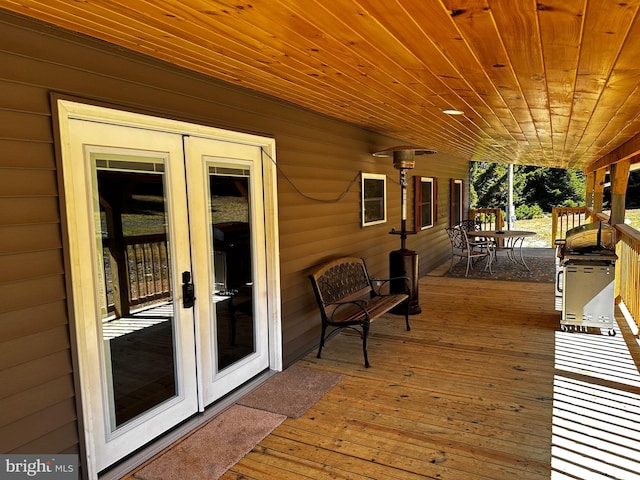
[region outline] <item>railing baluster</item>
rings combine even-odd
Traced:
[[[162,272],[161,276],[162,280],[162,289],[161,289],[163,296],[171,296],[170,287],[169,271],[168,264],[167,243],[165,238],[165,241],[161,243],[161,252]]]
[[[124,237],[126,262],[128,269],[129,297],[130,305],[141,305],[155,301],[170,298],[171,294],[166,234],[154,234],[128,237]],[[112,281],[110,269],[105,267],[105,282],[107,286],[105,291],[109,290],[109,285]],[[114,307],[112,298],[110,298],[108,307],[112,312]],[[109,246],[106,241],[104,248],[107,253]]]
[[[150,248],[150,244],[146,242],[142,244],[142,249],[143,257],[142,255],[143,263],[143,276],[145,288],[145,299],[151,297],[153,292],[151,282],[150,282],[152,274],[150,271],[150,256],[149,252]]]
[[[137,243],[134,247],[134,260],[136,276],[136,283],[138,292],[137,301],[144,297],[145,293],[144,277],[143,276],[142,269],[140,268],[141,256],[141,245]]]
[[[159,272],[158,257],[158,243],[150,243],[151,250],[152,270],[152,275],[153,291],[154,297],[158,295],[159,287],[159,280],[158,276]]]
[[[587,219],[588,209],[585,207],[554,207],[552,210],[552,230],[551,247],[555,246],[555,241],[560,238],[564,238],[567,230],[571,229],[586,223]]]
[[[503,228],[502,213],[501,208],[479,208],[477,209],[470,209],[470,214],[469,218],[472,219],[479,220],[483,230],[499,230]]]

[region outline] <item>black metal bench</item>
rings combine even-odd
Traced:
[[[376,279],[369,277],[364,260],[356,257],[343,257],[325,264],[314,273],[309,275],[321,314],[322,328],[320,343],[317,358],[320,358],[325,341],[343,328],[352,328],[359,332],[362,338],[365,367],[370,367],[367,354],[367,338],[371,322],[404,303],[404,313],[407,330],[410,330],[409,317],[409,306],[410,290],[408,278],[404,277],[389,279]],[[393,284],[393,290],[399,290],[406,293],[382,293],[382,291]],[[334,328],[327,334],[328,327]]]

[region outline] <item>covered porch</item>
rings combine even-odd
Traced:
[[[422,313],[412,316],[412,331],[406,332],[401,316],[388,315],[374,322],[370,335],[369,354],[372,368],[364,369],[359,338],[344,332],[327,343],[321,360],[312,351],[296,365],[343,374],[343,380],[299,419],[288,418],[221,478],[228,479],[314,478],[459,479],[639,478],[640,382],[638,345],[619,309],[615,309],[618,334],[614,338],[595,330],[584,333],[566,333],[559,331],[559,312],[554,310],[554,284],[548,283],[466,279],[443,276],[447,263],[419,281]],[[552,249],[543,249],[541,255],[553,255]]]
[[[78,454],[83,478],[96,479],[93,436],[86,420],[102,416],[83,395],[80,378],[86,363],[78,360],[77,329],[94,321],[77,313],[70,287],[72,241],[90,237],[75,230],[63,211],[73,201],[62,182],[63,169],[55,97],[61,96],[84,104],[277,139],[277,221],[270,224],[279,238],[276,265],[282,283],[268,290],[281,298],[269,319],[283,338],[273,369],[293,364],[343,373],[345,380],[299,420],[288,419],[229,472],[226,478],[526,478],[562,472],[565,478],[634,478],[638,419],[611,428],[612,419],[637,415],[637,385],[627,379],[594,377],[595,368],[569,359],[559,367],[556,358],[559,340],[594,340],[588,347],[565,347],[570,353],[603,351],[603,357],[637,375],[636,363],[616,346],[636,346],[627,329],[614,338],[582,333],[570,337],[560,333],[550,285],[428,276],[421,280],[423,314],[414,317],[412,332],[404,331],[394,316],[375,323],[369,351],[372,369],[363,369],[358,339],[342,334],[331,341],[322,360],[315,359],[318,321],[305,271],[326,257],[346,254],[366,257],[375,275],[388,270],[388,252],[398,244],[387,232],[401,221],[397,182],[389,182],[387,223],[362,228],[362,201],[357,186],[345,190],[358,172],[397,178],[390,161],[379,162],[371,155],[393,145],[415,145],[439,151],[412,171],[433,186],[434,226],[418,233],[410,245],[420,254],[421,276],[446,259],[449,247],[443,227],[459,221],[470,204],[468,165],[469,160],[582,169],[589,176],[586,204],[600,218],[602,188],[612,187],[612,226],[626,235],[623,212],[626,177],[640,157],[637,62],[640,4],[585,0],[539,3],[430,1],[426,2],[327,1],[207,2],[94,2],[5,0],[0,13],[3,102],[0,113],[4,126],[0,167],[0,312],[3,391],[0,397],[2,452],[20,454]],[[627,284],[617,292],[638,321],[638,236],[627,235],[623,265]],[[559,376],[570,405],[557,434],[552,407]],[[623,413],[605,411],[605,403],[627,406]],[[126,446],[116,460],[128,459],[136,447]],[[599,406],[596,416],[583,411],[584,404]],[[184,376],[192,383],[200,378],[195,371]],[[595,452],[588,450],[601,440],[607,445]],[[172,292],[180,292],[181,281],[175,277]],[[124,245],[110,248],[109,253],[123,253]],[[159,284],[150,296],[165,295]],[[121,296],[113,308],[128,306]],[[81,195],[80,208],[92,201]],[[144,425],[158,425],[158,415]]]

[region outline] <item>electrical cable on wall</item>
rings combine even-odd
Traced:
[[[341,201],[349,192],[360,176],[362,172],[357,172],[356,176],[353,178],[347,187],[346,190],[335,199],[322,199],[310,196],[302,192],[284,172],[267,151],[262,147],[261,148],[262,153],[268,157],[275,166],[277,170],[284,178],[294,189],[298,194],[307,199],[318,202],[327,203],[337,203]]]

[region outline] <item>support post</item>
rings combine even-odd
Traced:
[[[513,194],[514,184],[513,186],[514,178],[514,165],[509,163],[508,168],[508,194],[507,229],[512,230],[514,226],[513,223],[513,219],[515,219],[514,203],[513,198]]]
[[[595,172],[591,172],[586,175],[585,194],[585,204],[587,208],[593,208],[594,202],[594,196],[595,176]]]
[[[630,158],[611,165],[610,177],[611,181],[611,213],[609,223],[612,225],[624,223],[625,217],[625,203],[628,180],[630,168]]]
[[[595,171],[594,187],[593,208],[596,213],[601,213],[603,208],[603,201],[604,181],[606,172],[606,168],[602,168]]]
[[[111,239],[109,246],[109,259],[111,266],[113,294],[115,313],[117,318],[121,318],[130,314],[130,296],[129,279],[126,255],[126,247],[124,243],[124,236],[122,220],[122,199],[119,193],[113,193],[107,198],[106,194],[100,196],[100,204],[104,207],[108,234]]]

